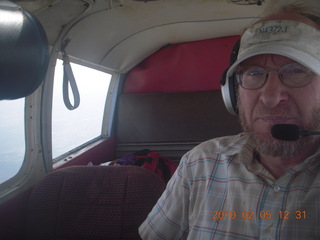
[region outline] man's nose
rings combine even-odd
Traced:
[[[267,77],[266,82],[262,88],[260,89],[261,93],[260,96],[260,100],[266,107],[273,108],[277,106],[278,104],[283,102],[287,100],[288,99],[287,88],[280,80],[277,72],[270,72]]]

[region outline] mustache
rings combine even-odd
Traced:
[[[299,110],[296,107],[292,106],[285,106],[281,105],[271,108],[269,108],[261,104],[260,104],[258,105],[257,105],[253,112],[253,117],[254,119],[264,117],[271,117],[269,116],[278,117],[283,117],[294,118],[300,116],[299,114]]]

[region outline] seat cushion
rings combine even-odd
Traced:
[[[72,167],[59,170],[47,175],[32,192],[30,200],[28,218],[27,239],[140,239],[138,232],[138,228],[150,211],[164,190],[165,186],[161,178],[149,171],[140,167],[134,166],[95,166],[91,167]]]

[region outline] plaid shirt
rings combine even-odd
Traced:
[[[320,149],[312,156],[289,170],[282,177],[275,179],[254,157],[254,151],[246,144],[247,138],[244,133],[239,135],[214,139],[201,144],[189,152],[183,157],[177,170],[167,186],[165,191],[153,209],[139,229],[141,237],[150,240],[165,239],[169,240],[180,239],[204,240],[209,239],[235,239],[239,240],[258,239],[320,239]]]

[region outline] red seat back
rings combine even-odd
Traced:
[[[138,232],[138,228],[150,211],[162,193],[165,187],[164,182],[155,174],[143,168],[135,166],[94,166],[92,167],[72,167],[58,170],[47,175],[34,189],[31,195],[28,216],[27,239],[105,239],[140,239]]]

